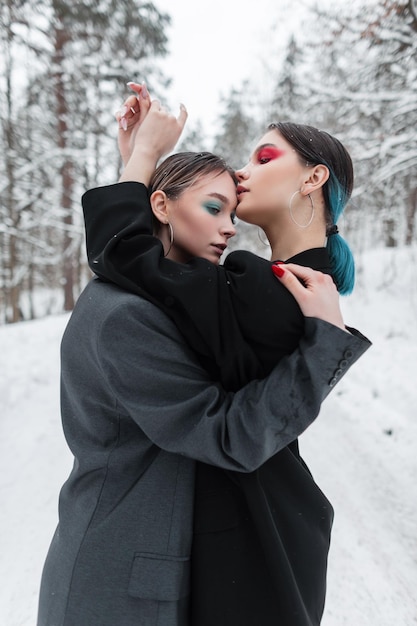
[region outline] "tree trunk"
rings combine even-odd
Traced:
[[[8,20],[5,67],[7,114],[4,133],[6,142],[6,153],[5,157],[6,163],[7,191],[5,195],[6,209],[8,216],[8,221],[14,231],[18,228],[19,216],[16,210],[15,187],[15,166],[16,144],[12,118],[13,114],[12,76],[13,70],[13,59],[12,52],[14,36],[12,26],[12,16],[11,5],[7,4],[9,13]],[[20,286],[16,281],[16,275],[18,268],[18,255],[16,235],[12,232],[5,235],[8,239],[8,257],[6,261],[6,304],[6,321],[13,323],[20,321],[21,317],[19,305],[20,293]]]
[[[409,200],[407,208],[406,223],[406,237],[405,242],[407,246],[411,245],[413,241],[415,230],[415,220],[417,209],[417,188],[414,188],[410,193]]]
[[[73,224],[72,205],[72,194],[74,183],[73,164],[71,160],[66,154],[68,130],[67,122],[69,113],[65,95],[64,74],[65,44],[70,40],[70,36],[64,28],[62,23],[58,22],[55,31],[55,50],[53,62],[57,69],[55,75],[55,92],[57,115],[57,144],[62,152],[62,164],[60,169],[61,187],[61,206],[64,211],[63,221],[64,225],[63,246],[63,266],[62,271],[64,295],[64,311],[71,311],[74,306],[74,254],[71,247],[72,240],[71,235],[71,228]]]

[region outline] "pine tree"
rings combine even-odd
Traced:
[[[222,104],[224,108],[224,112],[220,117],[220,124],[221,130],[215,135],[213,151],[223,157],[235,169],[242,166],[248,159],[252,146],[252,144],[259,132],[258,126],[246,111],[248,90],[245,82],[240,90],[232,88],[228,96],[222,98]]]
[[[392,246],[411,242],[415,236],[415,192],[417,181],[416,159],[417,131],[417,24],[415,6],[411,0],[376,0],[371,4],[355,3],[345,7],[338,6],[336,11],[327,10],[318,16],[317,40],[311,49],[316,58],[316,63],[312,71],[315,76],[308,101],[321,111],[331,130],[336,131],[349,148],[354,158],[356,175],[356,189],[353,208],[361,206],[349,214],[350,225],[363,245],[381,244]]]
[[[2,25],[9,24],[8,33],[20,33],[19,41],[2,37],[3,48],[14,49],[9,58],[24,59],[24,63],[0,66],[0,78],[11,86],[2,103],[2,141],[6,148],[0,167],[1,186],[8,191],[3,197],[2,213],[13,214],[13,219],[5,220],[0,270],[6,296],[0,307],[8,310],[7,321],[16,321],[21,315],[23,296],[42,286],[54,289],[60,285],[63,290],[63,309],[71,310],[86,272],[83,248],[83,227],[80,205],[81,194],[88,187],[114,181],[119,162],[115,140],[114,111],[126,95],[126,80],[145,79],[155,92],[167,83],[154,61],[166,54],[168,15],[160,13],[152,3],[130,0],[121,3],[114,0],[89,0],[83,3],[60,0],[1,3]],[[11,93],[18,76],[20,85]],[[26,304],[22,315],[28,316]]]

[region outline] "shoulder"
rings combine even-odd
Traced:
[[[158,307],[141,297],[121,289],[114,285],[96,278],[91,280],[82,293],[67,325],[63,339],[66,355],[80,352],[85,355],[86,351],[96,356],[98,363],[113,363],[116,356],[125,364],[129,362],[136,363],[140,360],[144,362],[153,363],[163,355],[170,355],[169,359],[191,362],[194,358],[178,328]]]
[[[226,270],[238,273],[250,272],[256,273],[260,271],[268,271],[271,264],[271,262],[251,252],[242,250],[238,250],[230,253],[226,258],[223,266]]]
[[[94,319],[97,326],[119,325],[126,328],[131,326],[148,327],[172,333],[177,332],[174,324],[158,307],[151,302],[135,294],[129,292],[113,284],[101,280],[97,278],[93,278],[81,294],[75,307],[73,315],[82,316],[87,324],[90,319]]]
[[[235,298],[240,300],[243,299],[250,302],[259,297],[264,304],[272,298],[274,303],[278,302],[281,306],[286,302],[295,302],[293,297],[290,293],[275,277],[271,269],[271,261],[250,252],[242,251],[237,251],[230,254],[226,259],[224,264],[224,268],[227,280],[231,290],[235,292]]]

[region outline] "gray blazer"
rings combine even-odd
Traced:
[[[236,393],[227,393],[211,380],[171,321],[151,303],[94,278],[80,297],[62,339],[62,419],[65,436],[74,456],[74,467],[60,494],[59,523],[44,566],[39,603],[38,626],[187,626],[195,460],[237,471],[253,471],[302,433],[317,416],[321,403],[335,383],[371,344],[362,336],[349,334],[314,318],[306,320],[306,334],[297,351],[280,362],[267,379],[252,382]]]

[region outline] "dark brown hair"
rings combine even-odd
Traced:
[[[286,122],[280,122],[268,125],[268,130],[276,130],[295,150],[299,156],[300,162],[308,166],[323,164],[329,169],[329,178],[323,186],[323,193],[326,209],[326,219],[328,231],[333,232],[333,227],[344,210],[351,196],[354,183],[354,176],[352,160],[347,150],[339,140],[328,133],[311,126]],[[355,269],[353,255],[346,241],[338,234],[331,234],[327,241],[327,248],[332,265],[334,278],[340,294],[348,294],[353,290],[355,275]]]
[[[209,152],[180,152],[166,158],[156,169],[152,177],[150,185],[150,193],[159,190],[163,190],[170,199],[177,199],[185,190],[194,185],[197,180],[203,176],[211,174],[221,174],[225,172],[229,173],[235,184],[237,184],[237,180],[233,169],[220,157]]]

